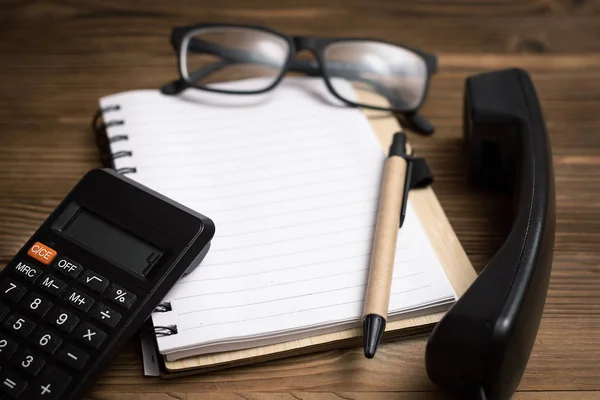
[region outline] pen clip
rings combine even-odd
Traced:
[[[403,225],[406,213],[409,191],[416,188],[422,188],[430,185],[433,181],[433,177],[425,158],[415,157],[411,155],[403,156],[407,162],[407,166],[406,179],[404,189],[400,219],[400,228]]]
[[[407,161],[406,177],[404,187],[404,191],[402,200],[402,204],[400,218],[400,223],[399,227],[402,227],[405,218],[409,192],[411,188],[412,175],[413,165],[413,157],[408,155],[403,158]]]

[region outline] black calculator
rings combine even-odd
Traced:
[[[0,399],[81,400],[109,365],[121,348],[141,327],[169,290],[184,273],[198,265],[208,251],[215,229],[210,219],[171,200],[111,170],[98,168],[87,173],[35,233],[0,274]]]

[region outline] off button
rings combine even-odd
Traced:
[[[59,260],[54,264],[53,268],[57,270],[61,273],[67,276],[72,278],[76,278],[84,268],[81,265],[74,261],[68,258],[62,256],[57,259]]]
[[[53,249],[39,242],[37,242],[29,249],[27,254],[34,259],[46,265],[50,264],[56,256],[57,252]]]

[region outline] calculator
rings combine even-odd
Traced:
[[[54,399],[67,400],[82,399],[91,388],[126,342],[138,331],[169,290],[184,273],[197,266],[208,252],[215,228],[210,219],[167,198],[109,169],[96,169],[87,173],[27,242],[0,274],[0,399],[50,400]]]

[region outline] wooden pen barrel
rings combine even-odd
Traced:
[[[363,315],[374,314],[387,318],[396,247],[400,221],[400,215],[407,169],[407,161],[399,156],[391,156],[386,160],[380,193],[378,214],[374,234],[369,276],[364,306]]]

